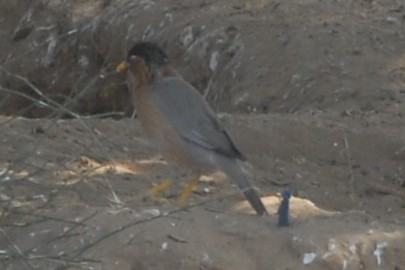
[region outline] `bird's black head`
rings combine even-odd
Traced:
[[[168,58],[166,54],[159,46],[154,43],[148,42],[139,42],[134,45],[129,51],[127,56],[127,60],[129,60],[131,56],[137,56],[143,58],[146,64],[149,66],[155,65],[156,66],[162,66],[168,63]]]

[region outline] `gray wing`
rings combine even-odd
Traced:
[[[226,131],[218,121],[213,111],[200,93],[180,77],[175,76],[171,77],[165,77],[152,84],[150,88],[151,93],[156,103],[158,103],[162,113],[166,119],[181,137],[185,140],[200,147],[208,149],[229,157],[245,160],[245,157],[239,151]]]

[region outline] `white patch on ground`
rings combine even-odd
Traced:
[[[305,265],[309,264],[313,262],[317,255],[316,253],[312,252],[308,253],[305,253],[303,259],[303,264]]]
[[[180,35],[180,38],[182,43],[184,47],[189,47],[191,43],[192,43],[194,38],[193,33],[193,27],[191,26],[189,26],[185,28]]]
[[[375,250],[374,250],[373,254],[376,258],[377,260],[377,264],[380,265],[381,263],[381,257],[383,253],[383,250],[386,246],[387,248],[388,243],[384,241],[384,242],[377,243],[376,246]]]
[[[218,64],[218,62],[219,52],[215,51],[216,52],[212,52],[210,59],[209,66],[212,71],[215,71]]]

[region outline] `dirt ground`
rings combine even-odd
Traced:
[[[405,68],[405,7],[402,1],[314,1],[219,0],[183,1],[99,1],[93,0],[57,1],[0,1],[0,177],[0,269],[316,269],[405,269]],[[267,218],[255,216],[233,183],[219,173],[202,177],[200,185],[184,207],[176,202],[185,179],[177,179],[175,186],[158,196],[148,196],[148,189],[168,179],[169,172],[165,162],[149,143],[136,119],[129,118],[134,109],[127,102],[124,78],[113,71],[133,42],[143,39],[157,41],[167,50],[180,74],[203,93],[248,159],[246,164],[270,214]],[[287,186],[292,190],[290,227],[278,228],[276,212],[281,200],[280,194]]]

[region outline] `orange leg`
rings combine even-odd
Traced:
[[[183,190],[179,198],[179,203],[183,205],[186,204],[189,197],[192,193],[198,184],[199,180],[199,178],[196,179],[187,183],[186,187]]]
[[[164,191],[170,187],[173,183],[173,181],[171,180],[166,180],[164,181],[152,188],[148,190],[149,195],[156,195]]]

